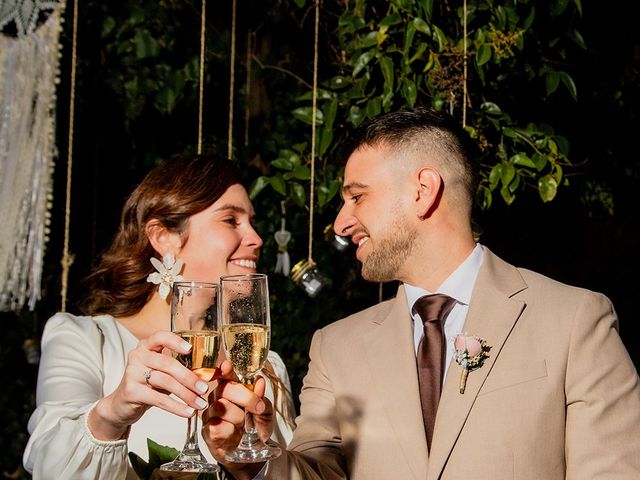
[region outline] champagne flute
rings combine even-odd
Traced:
[[[252,390],[257,376],[267,358],[270,342],[270,322],[269,299],[267,276],[262,274],[222,276],[221,280],[221,315],[223,343],[225,354],[232,364],[235,372],[243,385]],[[236,449],[224,456],[228,461],[239,463],[251,463],[262,462],[279,456],[281,452],[278,447],[266,444],[259,438],[251,412],[245,412],[244,432],[240,443]]]
[[[219,288],[217,284],[200,282],[177,282],[173,284],[171,306],[171,330],[193,346],[188,354],[180,354],[174,353],[175,358],[186,367],[190,369],[203,380],[207,382],[211,380],[218,364],[218,357],[220,346],[220,336],[218,328],[218,294]],[[206,459],[201,453],[198,443],[198,412],[188,419],[187,430],[187,438],[183,450],[173,462],[164,464],[159,468],[164,471],[183,472],[202,472],[211,473],[220,471],[217,465],[208,463]]]

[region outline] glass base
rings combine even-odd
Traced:
[[[259,449],[257,445],[253,445],[253,448],[243,448],[242,443],[235,451],[227,453],[225,456],[225,460],[236,463],[259,463],[274,459],[281,455],[281,449],[277,446],[262,444]]]
[[[220,469],[217,465],[208,463],[198,450],[191,455],[183,452],[173,461],[160,466],[160,470],[164,471],[193,473],[215,473],[220,471]]]
[[[179,472],[192,473],[216,473],[220,471],[219,467],[213,464],[184,461],[175,461],[161,465],[160,470],[165,471]]]

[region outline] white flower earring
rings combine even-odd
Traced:
[[[163,300],[166,299],[170,292],[174,282],[183,281],[183,276],[179,274],[183,266],[183,262],[181,259],[175,260],[173,254],[167,253],[163,255],[162,263],[156,257],[151,257],[150,261],[157,271],[148,275],[147,282],[159,285],[158,291],[160,296]]]

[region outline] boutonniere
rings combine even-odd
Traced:
[[[491,346],[487,344],[486,340],[474,335],[468,335],[464,333],[457,335],[454,340],[455,353],[454,357],[457,363],[462,367],[462,371],[459,386],[459,390],[462,395],[465,391],[466,383],[469,372],[479,368],[483,365],[485,360],[490,357],[486,354],[490,351]]]

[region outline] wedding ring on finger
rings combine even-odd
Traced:
[[[150,378],[153,370],[151,369],[146,369],[143,373],[144,378],[146,383],[149,387],[153,388],[149,381]]]

